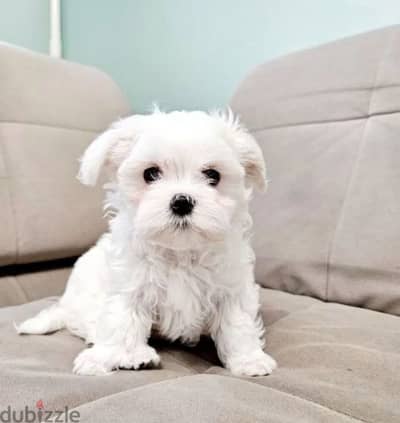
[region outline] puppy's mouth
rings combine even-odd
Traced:
[[[176,231],[185,231],[191,228],[191,225],[192,227],[190,220],[187,218],[183,217],[181,218],[174,218],[172,224],[173,229]]]

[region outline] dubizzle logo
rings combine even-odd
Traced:
[[[48,422],[57,423],[76,423],[80,422],[80,413],[76,410],[69,410],[68,405],[61,410],[46,410],[42,399],[36,400],[35,408],[30,408],[29,406],[25,406],[22,410],[15,410],[10,406],[0,411],[0,423],[44,423]]]
[[[37,401],[36,404],[36,408],[39,409],[44,409],[44,405],[42,400],[41,399]]]

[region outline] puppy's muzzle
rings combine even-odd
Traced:
[[[173,214],[182,217],[191,214],[193,209],[195,205],[195,200],[190,196],[186,194],[175,194],[170,203],[170,208]]]

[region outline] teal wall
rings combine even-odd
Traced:
[[[400,22],[400,0],[114,0],[64,0],[64,18],[65,54],[68,59],[96,65],[109,73],[117,80],[129,97],[136,111],[146,111],[154,100],[166,108],[210,108],[226,104],[237,84],[254,65],[276,56],[341,37],[374,28]]]
[[[337,38],[392,24],[400,23],[400,0],[113,0],[62,0],[64,48],[64,55],[68,59],[97,66],[112,75],[129,97],[136,112],[148,110],[152,102],[157,101],[163,108],[198,108],[205,109],[226,104],[239,81],[255,64],[292,51],[320,44]],[[0,0],[0,38],[42,51],[46,49],[48,31],[44,22],[47,16],[47,0]]]
[[[47,52],[48,48],[49,28],[48,24],[49,18],[49,9],[48,0],[0,0],[0,41],[3,41],[21,46],[41,52]]]

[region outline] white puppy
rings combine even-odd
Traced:
[[[215,342],[220,359],[233,374],[254,376],[269,374],[276,366],[275,361],[263,351],[263,326],[259,311],[259,288],[253,276],[254,256],[249,240],[252,222],[248,210],[248,202],[253,188],[265,189],[265,165],[259,146],[230,113],[178,112],[164,113],[157,110],[149,116],[135,115],[119,121],[94,141],[83,155],[79,178],[84,184],[95,185],[102,167],[108,169],[110,182],[106,187],[108,191],[106,208],[113,213],[108,232],[75,265],[64,294],[58,303],[19,325],[17,329],[20,334],[42,334],[65,328],[94,345],[80,353],[74,361],[74,372],[84,375],[102,375],[119,368],[139,368],[159,365],[159,354],[147,344],[152,328],[168,339],[195,345],[201,334],[210,334]]]

